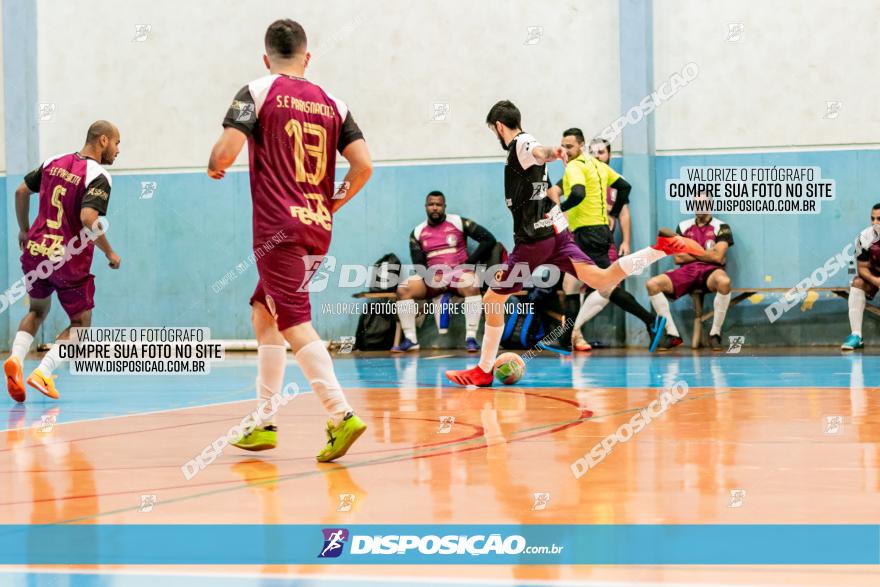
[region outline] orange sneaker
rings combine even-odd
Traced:
[[[667,228],[660,228],[656,243],[651,247],[669,254],[689,254],[697,256],[706,253],[705,249],[693,240],[689,238],[676,234],[671,230]]]
[[[449,370],[445,372],[445,376],[452,382],[464,386],[469,386],[488,387],[492,385],[493,379],[493,372],[484,372],[478,365],[470,369],[462,370]]]
[[[582,352],[588,352],[592,350],[592,346],[584,339],[582,335],[576,334],[572,340],[572,346],[575,351]]]
[[[53,375],[46,377],[37,367],[30,375],[27,380],[27,384],[36,389],[45,395],[53,399],[59,399],[59,393],[55,385],[54,380],[58,375]]]
[[[7,389],[9,394],[13,400],[20,403],[25,401],[26,397],[26,388],[24,383],[23,372],[21,363],[17,357],[11,356],[4,362],[4,372],[6,377]]]

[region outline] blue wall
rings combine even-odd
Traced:
[[[209,326],[216,338],[252,338],[247,301],[258,276],[252,265],[217,294],[211,286],[251,255],[251,209],[247,173],[237,171],[218,183],[201,174],[115,175],[111,201],[109,238],[124,260],[120,271],[110,271],[99,252],[93,270],[97,277],[95,324],[120,326],[139,325]],[[684,218],[673,204],[661,201],[665,179],[678,176],[681,165],[815,165],[837,182],[837,201],[825,202],[820,215],[775,216],[731,215],[724,218],[733,228],[736,244],[730,253],[729,270],[735,286],[791,287],[838,251],[868,224],[870,206],[880,199],[873,188],[880,184],[880,151],[856,150],[753,155],[656,157],[657,224],[672,226]],[[330,253],[341,263],[370,264],[390,251],[409,262],[407,238],[412,227],[424,219],[423,201],[426,193],[434,188],[446,192],[449,212],[471,217],[491,230],[509,249],[512,245],[510,216],[502,201],[502,164],[494,163],[378,167],[367,188],[337,215]],[[729,313],[725,334],[752,334],[754,344],[836,343],[848,333],[845,301],[822,299],[806,312],[796,308],[770,326],[762,309],[772,297],[759,304],[745,303]],[[331,287],[313,296],[313,316],[319,332],[326,338],[355,334],[356,316],[321,314],[321,303],[352,302],[351,291]],[[6,346],[26,305],[22,300],[0,320],[6,331],[3,341]],[[56,302],[47,329],[49,341],[65,324],[65,318]],[[674,304],[680,329],[690,332],[689,301]],[[7,250],[7,283],[21,275],[15,250]],[[140,199],[142,181],[157,181],[157,191],[151,199]],[[635,193],[632,198],[633,222],[643,222],[638,201],[646,195]],[[845,285],[851,277],[841,271],[827,285]],[[659,263],[659,271],[669,270],[673,264],[668,259]],[[550,175],[558,179],[562,166],[554,163]],[[7,235],[6,246],[14,246],[14,235]],[[13,205],[10,200],[4,213],[12,215]],[[867,334],[874,332],[866,319]]]

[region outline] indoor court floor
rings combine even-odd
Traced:
[[[4,524],[644,524],[880,524],[880,392],[864,383],[880,380],[880,362],[875,357],[824,352],[713,355],[682,350],[664,355],[604,352],[595,356],[539,356],[528,362],[525,378],[515,386],[465,390],[447,385],[442,372],[474,363],[474,357],[440,352],[398,357],[336,354],[337,373],[351,403],[370,428],[347,456],[334,464],[316,464],[314,456],[323,444],[324,411],[312,393],[300,393],[278,413],[279,447],[274,451],[247,453],[231,448],[188,481],[180,468],[253,409],[255,356],[229,354],[204,377],[84,377],[63,373],[58,381],[62,399],[54,402],[34,393],[23,407],[4,402],[5,429],[0,435],[0,521]],[[207,585],[335,585],[415,584],[422,585],[605,585],[704,584],[879,585],[877,567],[529,566],[323,566],[131,567],[108,565],[85,567],[0,567],[0,586],[54,586]],[[688,395],[577,480],[569,466],[678,380],[688,384]],[[306,387],[292,359],[284,379]]]

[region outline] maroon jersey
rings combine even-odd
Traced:
[[[875,274],[880,274],[880,238],[878,230],[873,226],[869,226],[860,233],[856,239],[855,244],[855,255],[858,260],[864,262],[868,262],[870,270]]]
[[[726,242],[730,246],[734,245],[732,233],[730,226],[718,219],[713,217],[706,225],[698,226],[694,218],[683,221],[679,224],[676,231],[678,235],[682,235],[695,241],[704,248],[708,250],[714,246],[716,242]],[[702,261],[695,262],[710,265],[723,265],[726,263],[710,263]]]
[[[75,236],[79,239],[75,244],[76,249],[83,248],[80,253],[72,255],[69,260],[54,270],[53,276],[61,281],[75,282],[89,274],[95,245],[89,239],[83,249],[84,234],[80,214],[82,208],[93,208],[101,215],[106,214],[111,188],[110,174],[97,161],[81,156],[78,152],[48,158],[41,166],[27,174],[24,180],[29,189],[39,193],[39,213],[28,231],[28,240],[21,258],[24,267],[35,267],[44,260],[62,258],[66,247]]]
[[[336,153],[363,136],[350,114],[345,103],[331,96],[318,86],[304,79],[285,75],[272,74],[251,82],[238,92],[223,122],[223,126],[236,128],[248,136],[251,193],[252,197],[254,247],[269,241],[307,243],[325,250],[329,246],[332,224],[331,208],[334,185]]]

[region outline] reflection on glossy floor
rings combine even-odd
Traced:
[[[565,359],[542,357],[530,361],[525,381],[515,387],[469,390],[443,386],[442,371],[469,361],[454,357],[348,358],[338,361],[340,377],[355,408],[371,429],[338,465],[317,465],[313,457],[322,444],[323,413],[315,396],[305,393],[286,406],[278,419],[280,448],[266,453],[246,454],[230,449],[188,482],[180,467],[252,409],[250,385],[256,368],[251,359],[229,360],[206,378],[133,378],[129,381],[62,376],[60,402],[36,399],[23,408],[6,405],[8,429],[0,435],[0,523],[308,523],[324,524],[395,523],[880,523],[880,391],[864,383],[880,381],[880,358],[855,356],[682,356],[674,357],[626,356]],[[275,574],[348,576],[367,582],[370,576],[438,578],[465,578],[464,585],[484,579],[695,584],[878,585],[880,581],[876,568],[839,568],[529,567],[374,567],[313,567],[223,568],[224,573],[245,573],[235,585],[274,584],[264,580]],[[689,395],[578,480],[569,465],[656,397],[660,388],[678,381],[688,383]],[[83,585],[141,585],[135,575],[78,576]],[[54,574],[0,574],[1,585],[40,585]],[[297,380],[299,370],[291,363],[288,380]],[[302,584],[329,585],[338,581],[330,579]],[[119,573],[119,568],[80,571]],[[163,571],[179,577],[181,568]],[[187,586],[203,584],[187,577]]]

